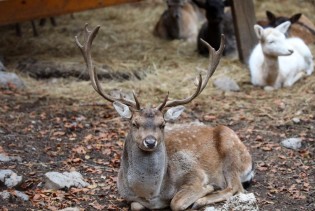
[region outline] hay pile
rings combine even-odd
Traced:
[[[143,2],[130,5],[122,5],[78,13],[74,14],[74,19],[68,15],[57,18],[57,27],[46,26],[39,29],[40,37],[33,37],[29,23],[22,24],[23,38],[16,37],[13,29],[1,28],[0,51],[5,58],[5,63],[9,70],[18,72],[26,81],[29,88],[37,91],[41,90],[50,95],[78,99],[82,101],[101,101],[100,97],[95,93],[88,81],[82,81],[76,78],[45,80],[35,80],[29,77],[27,73],[22,73],[16,70],[19,61],[29,58],[45,61],[55,62],[64,66],[76,64],[81,64],[84,72],[85,66],[82,57],[74,42],[74,37],[83,27],[85,23],[89,23],[90,27],[101,25],[100,31],[94,42],[92,52],[96,67],[105,65],[113,71],[125,72],[131,74],[136,71],[141,75],[142,81],[135,77],[127,81],[103,80],[103,85],[106,90],[118,89],[127,90],[135,90],[143,103],[157,104],[169,90],[171,98],[182,98],[189,94],[194,87],[193,82],[198,72],[207,66],[207,58],[202,57],[197,54],[195,45],[181,40],[169,41],[160,40],[152,35],[154,25],[165,8],[164,2],[147,0]],[[223,75],[227,75],[234,79],[241,87],[241,93],[224,93],[215,89],[211,80],[202,95],[196,101],[205,112],[216,113],[230,112],[240,107],[247,107],[249,114],[243,114],[251,117],[259,114],[266,115],[272,119],[286,121],[296,114],[300,110],[314,109],[315,74],[298,83],[291,88],[283,89],[274,92],[268,93],[251,85],[248,68],[236,59],[230,59],[222,58],[213,79]],[[265,10],[269,9],[278,14],[290,15],[297,12],[302,12],[315,21],[313,14],[313,5],[307,1],[287,1],[281,0],[271,1],[255,0],[257,19],[264,18]],[[280,115],[272,108],[283,101],[287,107]],[[311,46],[313,54],[315,55],[315,47]]]

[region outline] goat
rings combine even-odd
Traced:
[[[164,11],[159,20],[156,24],[154,28],[153,34],[158,37],[165,39],[171,40],[176,39],[182,39],[186,40],[190,42],[195,42],[197,37],[199,27],[199,23],[204,20],[204,16],[198,7],[193,3],[189,0],[166,0],[168,8]]]
[[[208,47],[204,46],[201,40],[202,39],[207,42],[217,50],[220,45],[220,40],[221,34],[225,34],[227,43],[226,42],[226,47],[224,50],[223,55],[230,55],[236,51],[236,41],[234,29],[231,12],[230,9],[228,12],[224,12],[225,7],[230,6],[229,0],[224,1],[220,0],[206,0],[202,2],[199,0],[193,0],[199,7],[205,9],[207,22],[204,23],[201,28],[198,35],[197,44],[198,52],[202,55],[208,55]]]
[[[306,16],[301,13],[297,13],[293,15],[290,17],[281,16],[277,16],[273,13],[269,11],[266,11],[267,21],[262,20],[257,22],[259,23],[258,24],[264,27],[275,27],[286,21],[290,21],[291,22],[291,26],[287,32],[286,35],[288,37],[298,37],[302,39],[307,44],[315,44],[315,26]]]
[[[300,38],[286,38],[285,34],[290,26],[290,22],[287,21],[274,28],[269,28],[263,29],[260,25],[255,25],[254,30],[260,43],[253,49],[249,59],[249,67],[251,75],[251,81],[253,85],[261,86],[265,86],[265,89],[277,89],[281,87],[289,87],[291,86],[305,75],[311,75],[313,71],[313,57],[310,50]]]
[[[254,175],[251,155],[234,131],[224,126],[211,127],[203,125],[180,126],[170,131],[164,131],[165,123],[177,119],[184,110],[184,105],[196,98],[204,89],[219,63],[224,47],[224,36],[221,37],[221,44],[217,52],[209,44],[205,42],[208,47],[210,56],[207,72],[204,78],[199,75],[197,86],[193,94],[186,98],[168,101],[168,93],[163,102],[156,107],[142,108],[134,92],[134,100],[128,100],[122,96],[114,97],[105,93],[102,89],[93,66],[91,55],[91,45],[100,27],[99,26],[89,31],[86,24],[84,32],[84,41],[82,45],[76,35],[76,42],[80,49],[86,63],[93,87],[103,98],[112,103],[119,115],[130,122],[130,129],[125,141],[118,178],[118,190],[121,196],[131,204],[131,210],[136,211],[146,209],[162,209],[170,206],[172,210],[184,210],[191,206],[196,209],[208,204],[226,200],[234,194],[244,191],[242,184],[250,181]]]

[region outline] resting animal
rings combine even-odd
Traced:
[[[259,42],[252,52],[249,59],[249,67],[251,75],[251,81],[253,85],[262,86],[268,88],[277,89],[281,87],[289,87],[291,86],[305,75],[311,75],[314,67],[313,62],[313,57],[310,50],[300,38],[286,38],[285,34],[290,26],[290,22],[287,21],[274,28],[267,28],[265,29],[258,25],[253,26]]]

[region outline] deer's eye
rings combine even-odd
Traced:
[[[139,128],[139,125],[135,122],[133,122],[132,125],[133,127],[138,128]]]
[[[161,129],[164,129],[165,127],[165,123],[162,123],[160,126]]]

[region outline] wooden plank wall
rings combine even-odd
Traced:
[[[232,11],[234,23],[239,55],[240,60],[244,63],[248,63],[248,59],[252,50],[257,43],[257,39],[253,27],[256,22],[255,10],[254,7],[253,0],[230,0],[232,5]]]
[[[0,0],[0,25],[10,24],[42,18],[55,16],[72,13],[86,10],[104,7],[118,4],[135,2],[142,1],[140,0]]]

